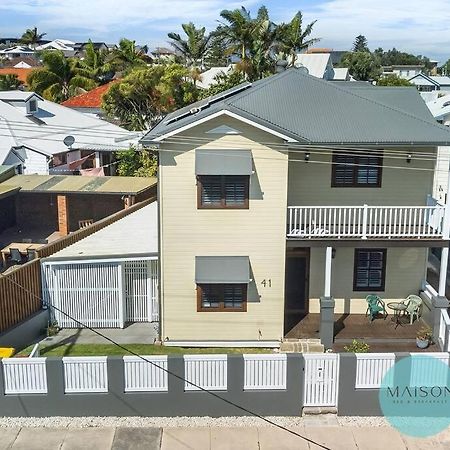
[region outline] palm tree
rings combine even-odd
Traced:
[[[298,52],[307,48],[321,39],[317,38],[308,39],[316,22],[314,21],[307,25],[305,29],[302,28],[303,19],[302,14],[299,10],[290,22],[281,24],[278,26],[277,35],[278,47],[280,51],[290,56],[290,65],[294,67]]]
[[[108,50],[96,50],[91,40],[89,40],[85,47],[84,54],[84,58],[77,60],[76,72],[80,75],[93,80],[96,82],[101,84],[112,80],[115,72],[109,59],[110,56]]]
[[[37,69],[31,72],[27,78],[27,82],[29,89],[43,95],[46,99],[57,102],[61,102],[72,96],[86,91],[96,87],[95,81],[77,73],[75,60],[69,58],[65,58],[63,52],[51,50],[42,52],[43,68]]]
[[[251,18],[250,13],[246,8],[242,7],[240,9],[230,10],[224,10],[219,14],[226,22],[220,22],[218,29],[217,27],[216,33],[222,40],[227,43],[229,54],[238,54],[242,61],[246,59],[248,55],[247,53],[252,45],[253,39],[253,33],[255,25],[254,21]]]
[[[19,88],[22,84],[23,83],[19,80],[17,75],[13,74],[4,74],[0,75],[0,91],[11,90],[15,90]]]
[[[119,47],[113,51],[111,57],[110,62],[117,71],[128,71],[139,66],[142,67],[146,65],[145,59],[147,51],[147,47],[138,48],[134,40],[124,38],[119,41]]]
[[[21,42],[29,46],[34,49],[39,42],[47,33],[38,33],[38,31],[37,27],[35,27],[31,29],[27,29],[23,34],[21,38]]]
[[[209,43],[212,35],[206,35],[206,27],[196,28],[194,23],[190,22],[182,25],[183,30],[187,37],[187,39],[183,39],[178,33],[168,33],[168,36],[171,40],[170,44],[183,56],[188,66],[196,67],[198,62],[202,67],[203,65],[204,59],[209,49]]]

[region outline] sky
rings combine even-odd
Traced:
[[[56,0],[0,0],[0,37],[19,37],[26,28],[37,26],[40,32],[46,32],[48,39],[62,38],[77,41],[87,41],[90,37],[93,41],[116,42],[122,37],[133,39],[139,44],[147,44],[152,48],[163,45],[167,47],[167,32],[181,32],[180,24],[191,21],[210,30],[216,28],[221,10],[244,6],[255,14],[262,3],[268,7],[271,17],[276,23],[290,20],[298,10],[302,11],[305,24],[317,19],[312,36],[322,38],[317,46],[343,50],[349,50],[356,35],[362,34],[366,36],[372,50],[378,47],[387,49],[392,47],[415,54],[421,54],[443,62],[450,58],[450,0],[268,0],[263,2],[254,0],[82,0],[71,1]]]

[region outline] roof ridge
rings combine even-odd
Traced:
[[[436,121],[428,121],[424,119],[414,115],[393,107],[386,104],[366,97],[362,95],[358,95],[353,91],[347,90],[341,87],[334,83],[331,83],[325,80],[310,76],[314,79],[313,81],[321,84],[326,83],[326,85],[331,86],[335,89],[339,91],[355,97],[377,105],[389,110],[394,111],[403,115],[414,119],[429,125],[432,125],[440,130],[444,130],[450,134],[450,129],[437,123]],[[300,76],[304,76],[303,74],[299,73]]]

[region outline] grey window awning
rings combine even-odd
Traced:
[[[250,150],[244,150],[196,149],[195,165],[196,175],[251,175],[253,170],[252,161],[252,155]]]
[[[213,284],[228,283],[249,283],[250,279],[250,273],[249,256],[196,256],[195,267],[195,279],[196,283],[209,283]]]

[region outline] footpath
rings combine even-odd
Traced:
[[[137,428],[123,427],[50,428],[46,427],[0,428],[0,450],[8,449],[17,450],[124,450],[229,450],[283,450],[292,449],[299,450],[327,448],[333,450],[425,450],[430,449],[437,450],[450,449],[450,429],[430,438],[424,439],[410,438],[402,435],[394,429],[384,426],[366,427],[325,425],[325,426],[303,425],[289,428],[298,433],[324,446],[322,447],[275,427],[169,427],[165,428],[151,427],[141,427]]]

